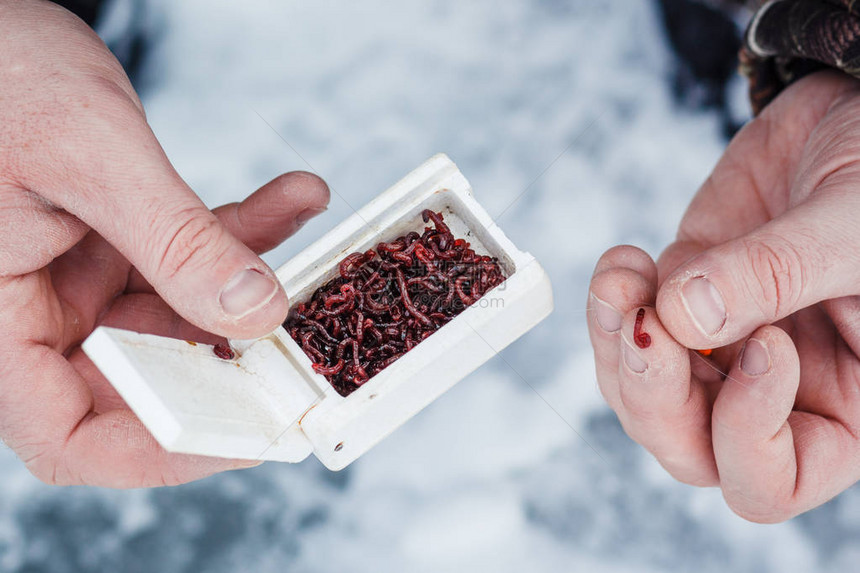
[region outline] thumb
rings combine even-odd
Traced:
[[[801,309],[824,300],[857,293],[860,276],[860,258],[856,247],[858,243],[857,215],[860,211],[860,200],[853,194],[833,190],[812,195],[808,200],[748,234],[706,250],[677,268],[662,285],[657,295],[657,310],[663,324],[680,343],[691,348],[710,348],[723,346],[747,337],[758,327],[775,322]]]
[[[97,113],[81,106],[67,117],[68,130],[55,138],[60,144],[42,149],[40,157],[27,157],[21,172],[27,188],[45,197],[74,215],[101,234],[134,265],[171,307],[199,328],[228,337],[251,338],[272,331],[287,315],[287,298],[273,271],[247,247],[229,232],[176,173],[137,106],[130,98],[102,97]]]

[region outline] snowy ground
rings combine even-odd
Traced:
[[[313,458],[297,466],[270,464],[176,488],[125,492],[80,488],[50,488],[36,482],[9,451],[0,453],[0,571],[256,571],[260,572],[615,571],[844,571],[860,558],[860,489],[785,525],[761,526],[746,523],[726,509],[718,492],[679,485],[625,436],[596,389],[583,312],[590,269],[602,251],[615,243],[632,242],[655,254],[670,240],[685,205],[725,145],[716,115],[678,110],[668,89],[671,61],[651,2],[645,0],[511,1],[394,3],[378,0],[356,3],[218,2],[150,2],[147,27],[158,31],[139,81],[152,125],[181,174],[212,205],[235,200],[283,171],[312,168],[328,180],[334,192],[331,209],[267,259],[276,266],[435,152],[447,152],[471,181],[478,197],[518,246],[535,254],[553,278],[557,308],[552,317],[344,472],[329,473]]]

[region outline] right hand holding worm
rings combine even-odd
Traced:
[[[689,484],[720,487],[729,506],[744,518],[764,522],[781,521],[823,503],[860,479],[860,81],[834,72],[819,72],[792,85],[734,138],[713,173],[697,194],[681,222],[676,241],[665,250],[656,265],[643,251],[630,246],[613,247],[598,261],[591,285],[589,324],[600,389],[629,435],[649,450],[674,477]],[[634,324],[640,308],[646,309],[641,329],[650,335],[652,344],[642,349],[634,343]],[[687,349],[716,349],[708,359]]]

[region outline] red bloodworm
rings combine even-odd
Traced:
[[[336,374],[342,370],[344,366],[344,361],[341,357],[334,366],[328,367],[324,365],[320,364],[313,364],[313,368],[317,373],[328,376]]]
[[[356,370],[357,372],[355,380],[355,384],[359,386],[363,385],[369,378],[369,376],[363,366],[358,366]]]
[[[354,304],[357,310],[361,311],[364,307],[365,300],[365,296],[363,292],[359,291],[354,291]]]
[[[318,321],[310,319],[305,321],[309,326],[313,328],[327,341],[334,344],[338,343],[338,340],[332,336],[328,333],[323,325]]]
[[[402,251],[405,247],[405,241],[401,239],[398,239],[389,243],[381,242],[377,245],[377,251],[380,253],[392,253],[398,251]]]
[[[444,292],[444,287],[440,285],[434,283],[426,277],[416,277],[407,280],[407,286],[411,287],[414,285],[418,285],[431,292],[438,293]]]
[[[351,342],[352,347],[353,363],[356,370],[362,366],[359,361],[360,357],[359,350],[359,345],[357,340],[353,339]]]
[[[329,309],[336,304],[349,303],[354,300],[356,293],[355,287],[351,284],[347,283],[340,287],[341,295],[333,295],[327,298],[324,302],[324,306]]]
[[[463,283],[468,281],[468,277],[463,276],[456,278],[455,285],[455,290],[458,296],[462,302],[466,305],[471,305],[473,301],[469,295],[464,292],[463,287]]]
[[[402,320],[404,315],[404,311],[401,306],[392,304],[388,309],[388,311],[391,317],[393,322],[398,323]]]
[[[417,246],[414,251],[416,258],[417,258],[428,267],[433,266],[435,269],[435,266],[432,261],[435,259],[435,255],[432,250],[428,250],[425,246],[419,243],[416,243]]]
[[[437,231],[444,234],[450,234],[450,230],[448,226],[444,223],[442,215],[429,209],[422,210],[422,220],[426,223],[430,220],[432,220]]]
[[[443,303],[444,308],[451,308],[456,289],[449,286],[449,290]],[[449,283],[450,285],[450,280]]]
[[[404,252],[395,252],[391,254],[391,258],[403,264],[408,265],[412,265],[412,260],[411,255]]]
[[[363,253],[354,253],[349,255],[340,263],[339,268],[340,275],[344,278],[351,278],[357,271],[359,267],[369,261],[374,257],[374,253],[371,249]]]
[[[346,338],[337,345],[335,355],[335,359],[338,360],[342,359],[345,353],[345,349],[351,343],[352,339],[350,338]]]
[[[389,343],[385,343],[387,344],[384,344],[379,347],[379,351],[385,353],[389,352],[393,353],[397,353],[398,349],[393,345]]]
[[[410,314],[423,323],[427,325],[432,325],[432,321],[425,315],[416,309],[409,296],[408,289],[403,272],[399,268],[396,272],[397,280],[401,293],[401,297],[406,308]]]
[[[423,244],[420,241],[420,236],[416,234],[415,239],[401,252],[405,255],[411,255],[415,250],[417,248]]]
[[[420,234],[416,231],[410,231],[405,237],[406,241],[410,244],[415,241],[420,237]]]
[[[638,347],[644,349],[649,347],[651,343],[651,336],[647,333],[641,330],[645,315],[645,308],[640,308],[637,313],[635,321],[633,334],[634,340]]]
[[[378,314],[388,311],[391,306],[374,301],[372,297],[367,297],[364,304],[365,308],[373,313]]]
[[[222,343],[217,343],[213,348],[213,353],[219,358],[226,360],[231,360],[235,358],[235,354],[233,350],[226,344]]]
[[[481,289],[483,286],[486,291],[487,282],[482,279],[484,278],[482,275],[481,280],[472,280],[470,291],[470,297],[472,301],[478,300],[481,296]]]
[[[356,318],[356,339],[359,345],[361,345],[363,341],[364,337],[364,317],[362,313],[358,311]]]
[[[324,361],[325,357],[323,353],[316,348],[312,346],[311,341],[313,337],[313,332],[309,331],[304,333],[301,337],[302,347],[306,354],[311,355],[316,358],[317,361],[320,362]]]
[[[378,282],[382,283],[378,289],[384,288],[385,284],[385,280],[380,275],[379,271],[374,271],[368,278],[364,283],[364,291],[370,291],[374,289],[374,285]]]
[[[394,326],[390,326],[385,328],[384,332],[388,340],[389,339],[394,339],[400,335],[400,329]]]
[[[369,328],[365,321],[364,333],[366,341],[368,335],[372,336],[374,341],[373,344],[376,344],[382,342],[382,333],[377,330],[373,325],[373,322],[371,322]],[[368,350],[372,350],[375,348],[372,346]]]
[[[388,358],[387,358],[379,363],[379,369],[380,371],[388,366],[395,361],[400,358],[400,355],[395,355]]]

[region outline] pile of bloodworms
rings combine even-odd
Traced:
[[[423,234],[411,232],[390,242],[381,242],[373,249],[348,255],[339,263],[339,275],[316,290],[307,302],[298,303],[291,310],[284,327],[312,361],[314,370],[325,377],[342,396],[348,395],[395,361],[483,296],[486,292],[502,283],[506,279],[496,258],[477,254],[464,239],[454,237],[440,213],[425,209],[421,214],[424,222],[432,221],[433,227],[425,227]]]

